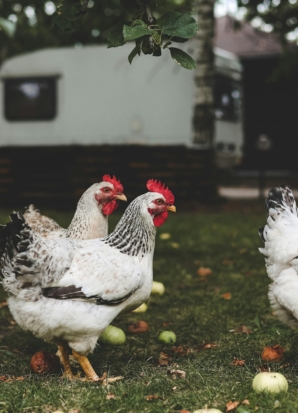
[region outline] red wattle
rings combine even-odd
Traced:
[[[113,199],[109,201],[104,205],[103,204],[102,211],[104,215],[109,215],[113,213],[117,208],[119,203],[116,199]]]
[[[154,225],[157,227],[161,226],[166,220],[168,216],[168,211],[166,210],[161,213],[156,215],[153,219]]]

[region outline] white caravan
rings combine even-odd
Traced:
[[[131,66],[128,62],[127,57],[133,47],[132,43],[121,47],[108,49],[104,46],[92,46],[45,49],[8,59],[3,65],[0,72],[0,146],[49,145],[133,144],[152,145],[183,145],[196,147],[192,141],[192,124],[194,80],[194,72],[182,68],[173,62],[167,50],[162,57],[143,56],[135,58]],[[243,137],[241,113],[241,64],[235,55],[220,49],[215,49],[216,79],[215,93],[216,107],[216,129],[214,145],[218,154],[219,166],[231,166],[241,159],[242,153]]]

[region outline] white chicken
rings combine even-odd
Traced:
[[[273,282],[269,287],[269,291],[268,295],[272,307],[279,320],[294,328],[298,328],[298,303],[297,299],[298,283],[298,220],[296,203],[291,190],[287,187],[283,187],[275,188],[270,191],[266,200],[266,204],[268,210],[267,225],[258,231],[265,244],[264,247],[259,249],[261,253],[265,255],[267,273]]]
[[[35,209],[33,205],[29,206],[24,213],[24,217],[32,229],[46,238],[52,239],[57,238],[69,238],[85,240],[99,238],[106,236],[108,232],[108,215],[114,212],[118,205],[118,200],[128,201],[123,193],[123,185],[117,180],[115,176],[104,175],[101,183],[95,183],[85,191],[78,202],[75,214],[68,228],[66,229],[60,227],[58,223],[52,219],[46,216],[40,214],[39,210]]]
[[[84,371],[87,379],[94,381],[104,380],[97,375],[85,355],[93,351],[99,336],[118,314],[133,310],[143,303],[150,296],[153,274],[153,257],[155,242],[156,227],[162,225],[168,217],[168,211],[175,211],[173,193],[159,182],[150,179],[146,185],[150,192],[138,197],[130,204],[113,232],[104,238],[93,240],[58,239],[54,240],[43,238],[32,230],[19,213],[12,213],[10,223],[3,228],[0,234],[5,246],[5,252],[2,258],[2,285],[9,295],[8,302],[11,313],[18,324],[25,330],[29,330],[38,337],[58,345],[66,376],[71,379],[73,378],[69,361],[69,347]]]

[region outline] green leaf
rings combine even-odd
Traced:
[[[157,22],[159,27],[162,29],[163,34],[171,36],[175,36],[183,38],[190,38],[194,36],[198,30],[198,26],[194,18],[187,14],[182,14],[178,12],[170,11],[159,18]]]
[[[7,36],[12,37],[14,36],[16,29],[16,24],[11,21],[0,17],[0,31],[3,30],[6,34]]]
[[[183,67],[190,70],[195,68],[196,66],[196,64],[192,57],[180,49],[171,47],[169,49],[172,57],[174,61]]]
[[[145,27],[143,28],[148,28],[147,24],[143,21],[139,19],[134,20],[132,21],[132,25],[133,27],[138,26]]]
[[[76,1],[69,0],[65,0],[59,4],[56,11],[53,15],[53,22],[62,30],[68,32],[72,31],[79,27],[82,22],[85,13],[86,12],[82,10],[82,6],[80,2],[76,0]]]
[[[123,30],[123,34],[125,41],[133,40],[144,36],[146,35],[150,35],[152,34],[152,30],[148,29],[147,26],[145,27],[141,25],[135,26],[136,27],[132,27],[125,25],[124,24]]]
[[[137,45],[131,52],[128,57],[128,60],[130,64],[131,64],[135,56],[138,54],[140,55],[140,47]]]
[[[257,329],[261,329],[261,326],[260,321],[258,315],[254,318],[253,322],[257,325],[256,326],[259,328]]]
[[[108,44],[108,48],[121,46],[125,44],[126,42],[123,36],[123,28],[124,24],[125,23],[121,22],[119,23],[118,23],[110,29],[107,36]]]
[[[160,45],[161,45],[162,41],[161,43],[161,36],[158,32],[154,31],[152,34],[152,37],[155,44]]]

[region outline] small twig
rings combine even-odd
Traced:
[[[152,14],[151,10],[148,4],[146,4],[145,7],[146,12],[147,16],[148,23],[151,24],[153,23],[154,19],[153,15]]]

